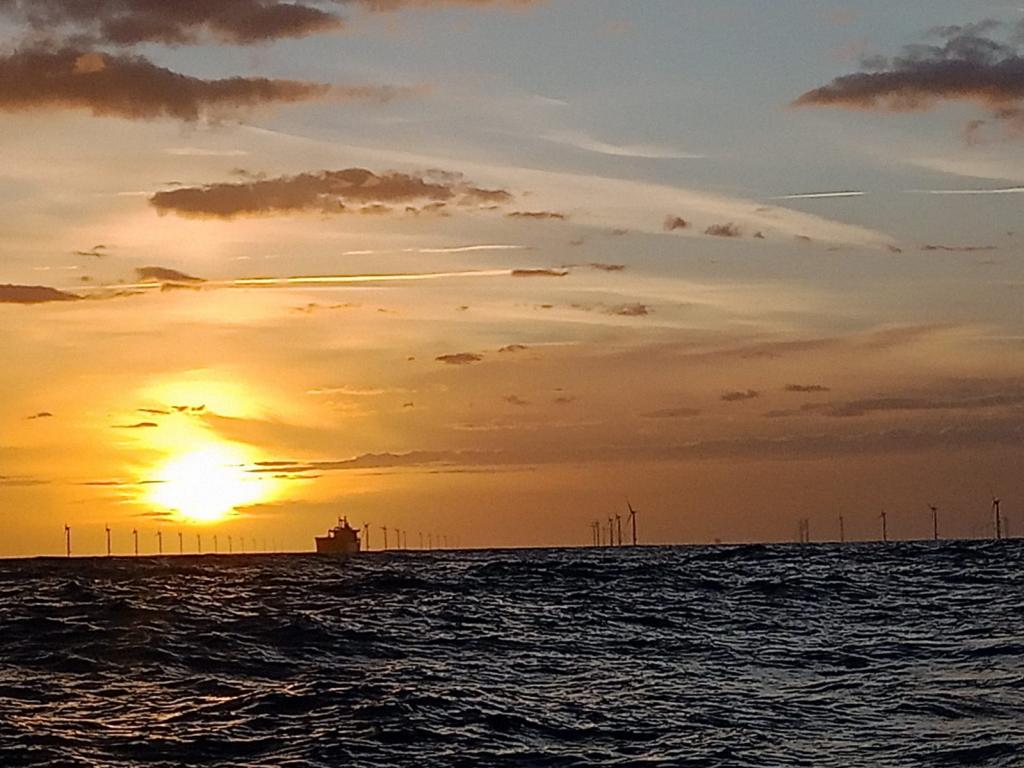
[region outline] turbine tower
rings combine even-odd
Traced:
[[[882,542],[888,542],[887,527],[887,512],[883,509],[880,514],[880,516],[882,527]]]
[[[617,528],[618,544],[620,546],[622,546],[622,535],[621,516],[616,512],[615,519]]]
[[[106,553],[108,557],[111,556],[112,551],[111,546],[111,530],[109,524],[105,524],[106,546]]]
[[[179,555],[183,555],[183,535],[181,531],[179,531],[177,535],[178,535],[179,543]]]
[[[935,505],[929,505],[932,514],[933,530],[933,541],[938,541],[939,537],[938,528],[938,507]]]
[[[388,527],[384,526],[380,529],[383,531],[383,542],[384,540],[383,549],[386,550],[388,549],[387,528]]]
[[[845,543],[846,539],[845,532],[845,521],[843,515],[839,515],[840,541],[841,543]]]
[[[66,548],[66,555],[69,559],[71,556],[71,529],[69,525],[65,523],[64,527]]]
[[[158,542],[158,554],[163,555],[162,535],[162,531],[158,530],[155,534]]]
[[[994,517],[995,529],[995,539],[998,540],[1002,539],[1002,531],[1000,507],[1001,503],[999,497],[993,497],[992,506]]]
[[[627,498],[627,507],[629,512],[628,516],[632,527],[632,544],[634,547],[638,545],[636,518],[637,514],[637,510],[634,509]]]
[[[132,530],[134,545],[134,553],[137,557],[139,553],[138,538],[138,528]]]

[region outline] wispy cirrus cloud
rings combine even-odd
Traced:
[[[654,144],[616,144],[600,140],[581,132],[564,131],[545,134],[541,138],[547,141],[596,153],[616,157],[646,159],[702,159],[706,155],[688,152]]]
[[[159,213],[173,213],[183,217],[230,219],[243,216],[289,215],[308,212],[339,213],[374,205],[421,202],[453,202],[464,206],[506,202],[513,196],[506,190],[482,188],[467,181],[459,173],[430,171],[419,174],[388,172],[378,174],[362,168],[348,168],[340,170],[325,170],[271,178],[253,178],[238,182],[226,182],[194,187],[181,187],[159,192],[150,197],[150,203]]]

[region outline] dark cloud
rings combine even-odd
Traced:
[[[99,244],[88,250],[77,250],[72,253],[77,256],[97,258],[103,258],[108,254],[104,253],[107,249],[107,245]]]
[[[629,304],[616,305],[605,308],[604,310],[606,314],[628,317],[641,317],[648,316],[652,311],[648,305],[639,303],[627,303]]]
[[[0,284],[0,304],[38,304],[52,302],[62,302],[78,300],[82,298],[76,294],[68,293],[48,286],[5,284]]]
[[[743,390],[731,391],[723,393],[720,398],[722,401],[729,402],[738,402],[750,400],[760,397],[760,392],[756,390],[749,389]]]
[[[598,312],[609,315],[628,317],[642,317],[647,316],[653,312],[650,306],[642,303],[629,303],[617,305],[610,305],[601,303],[593,304],[581,304],[577,303],[569,306],[573,309],[588,312]]]
[[[829,387],[818,384],[811,384],[807,385],[801,384],[789,384],[784,388],[786,392],[797,393],[822,393],[831,391]]]
[[[156,428],[159,426],[157,423],[149,421],[144,421],[131,424],[113,425],[113,428],[120,429],[130,429],[128,430],[143,429]]]
[[[158,66],[141,56],[109,54],[69,48],[54,51],[24,49],[0,58],[0,110],[9,112],[45,109],[82,109],[98,116],[113,116],[131,119],[171,118],[195,122],[202,114],[237,110],[274,104],[302,102],[330,97],[380,101],[398,95],[394,89],[370,86],[334,87],[318,83],[257,77],[237,77],[209,80],[184,75]]]
[[[654,419],[678,419],[691,418],[700,415],[700,411],[692,408],[676,407],[656,410],[642,414],[643,418]]]
[[[804,406],[806,410],[822,411],[830,416],[840,418],[860,417],[873,414],[906,411],[966,411],[1005,408],[1016,408],[1024,405],[1024,387],[1007,391],[981,394],[967,393],[962,395],[946,396],[904,396],[868,398],[808,407]]]
[[[457,173],[433,171],[415,175],[395,172],[379,174],[360,168],[348,168],[343,170],[311,172],[274,178],[256,178],[234,183],[220,183],[197,187],[183,187],[157,193],[150,198],[150,203],[161,213],[171,212],[184,217],[229,219],[239,216],[260,216],[314,211],[322,213],[343,213],[352,205],[361,206],[389,203],[421,201],[454,201],[466,206],[495,199],[510,200],[512,195],[503,190],[489,190],[474,186]]]
[[[356,6],[371,12],[386,12],[409,8],[427,9],[445,6],[481,7],[488,6],[526,7],[544,0],[306,0],[282,3],[277,0],[0,0],[0,14],[17,23],[27,25],[38,34],[60,35],[96,43],[129,46],[145,43],[188,45],[213,40],[239,45],[250,45],[335,31],[345,27],[345,22],[336,12],[339,6]]]
[[[862,71],[836,78],[829,84],[807,92],[793,102],[795,106],[830,106],[853,109],[899,112],[930,109],[940,102],[967,101],[985,108],[994,119],[1011,123],[1017,130],[1024,126],[1024,59],[1021,48],[1021,26],[1008,35],[995,35],[1005,31],[1005,26],[991,20],[976,24],[944,27],[932,30],[930,37],[939,42],[906,46],[901,55],[888,59],[879,56],[864,62]],[[967,126],[968,140],[976,140],[985,121],[974,120]]]
[[[570,273],[566,270],[562,270],[546,268],[539,268],[537,269],[515,269],[511,271],[511,276],[519,278],[538,277],[565,277]]]
[[[527,350],[529,348],[525,345],[521,344],[511,344],[500,348],[498,351],[501,353],[509,353],[523,351]]]
[[[509,395],[502,398],[507,403],[511,405],[518,406],[526,406],[530,405],[529,401],[523,399],[516,395]]]
[[[705,231],[705,234],[710,236],[731,238],[741,236],[741,232],[737,225],[730,223],[710,225]]]
[[[141,408],[137,409],[140,413],[145,413],[151,415],[170,415],[170,411],[164,409],[150,408]]]
[[[588,265],[591,269],[608,272],[620,272],[625,271],[626,266],[622,264],[616,264],[593,262]]]
[[[505,215],[509,218],[536,220],[555,220],[564,221],[568,219],[568,216],[562,213],[547,211],[514,211]]]
[[[434,360],[450,365],[466,365],[479,362],[483,360],[483,356],[476,353],[455,353],[437,356]]]
[[[29,25],[37,31],[49,34],[60,31],[95,42],[126,46],[149,42],[177,45],[194,44],[208,38],[235,44],[248,45],[286,38],[294,38],[339,29],[343,22],[337,15],[315,6],[322,3],[288,3],[269,0],[223,0],[200,2],[193,0],[0,0],[0,14]]]
[[[926,244],[921,247],[922,251],[960,252],[967,253],[993,251],[998,249],[995,245],[980,246],[974,246],[970,245],[960,246],[954,246],[930,244]]]
[[[55,415],[53,413],[46,411],[42,411],[27,417],[28,420],[35,420],[42,419],[51,418]]]
[[[336,460],[277,462],[252,465],[249,472],[301,474],[341,471],[470,467],[527,467],[541,465],[585,465],[600,462],[686,462],[727,458],[751,460],[798,460],[840,456],[870,456],[931,451],[959,451],[996,446],[1018,447],[1024,439],[1024,422],[1018,417],[997,419],[975,419],[933,427],[888,429],[873,431],[805,434],[795,433],[772,437],[757,436],[664,443],[651,442],[587,446],[550,444],[525,450],[422,450],[403,453],[377,453]]]
[[[144,281],[193,284],[197,284],[205,282],[202,278],[192,276],[174,269],[156,266],[148,266],[135,269],[138,281]]]
[[[49,481],[37,478],[26,476],[8,476],[0,475],[0,486],[5,487],[30,487],[35,486],[48,485]]]
[[[665,230],[670,232],[676,230],[689,228],[690,223],[682,217],[670,215],[665,220],[663,226]]]

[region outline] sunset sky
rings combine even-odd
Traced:
[[[1000,495],[1013,533],[1024,533],[1024,217],[1024,10],[1009,0],[858,2],[643,0],[255,0],[179,3],[145,0],[0,0],[0,557],[62,553],[67,522],[78,554],[102,553],[108,523],[116,551],[128,552],[133,528],[145,553],[183,530],[187,548],[231,535],[302,551],[342,513],[380,544],[380,526],[448,536],[465,547],[588,544],[590,523],[637,506],[643,543],[791,540],[806,516],[814,538],[836,538],[840,513],[851,538],[876,538],[883,507],[895,538],[931,535],[929,504],[938,504],[945,536],[990,536],[992,495]]]

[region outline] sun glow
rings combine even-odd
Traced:
[[[214,445],[201,448],[173,457],[158,469],[149,497],[151,503],[176,513],[182,518],[195,523],[215,523],[225,520],[237,507],[267,500],[270,490],[265,483],[245,470],[248,459],[241,450],[226,445]]]

